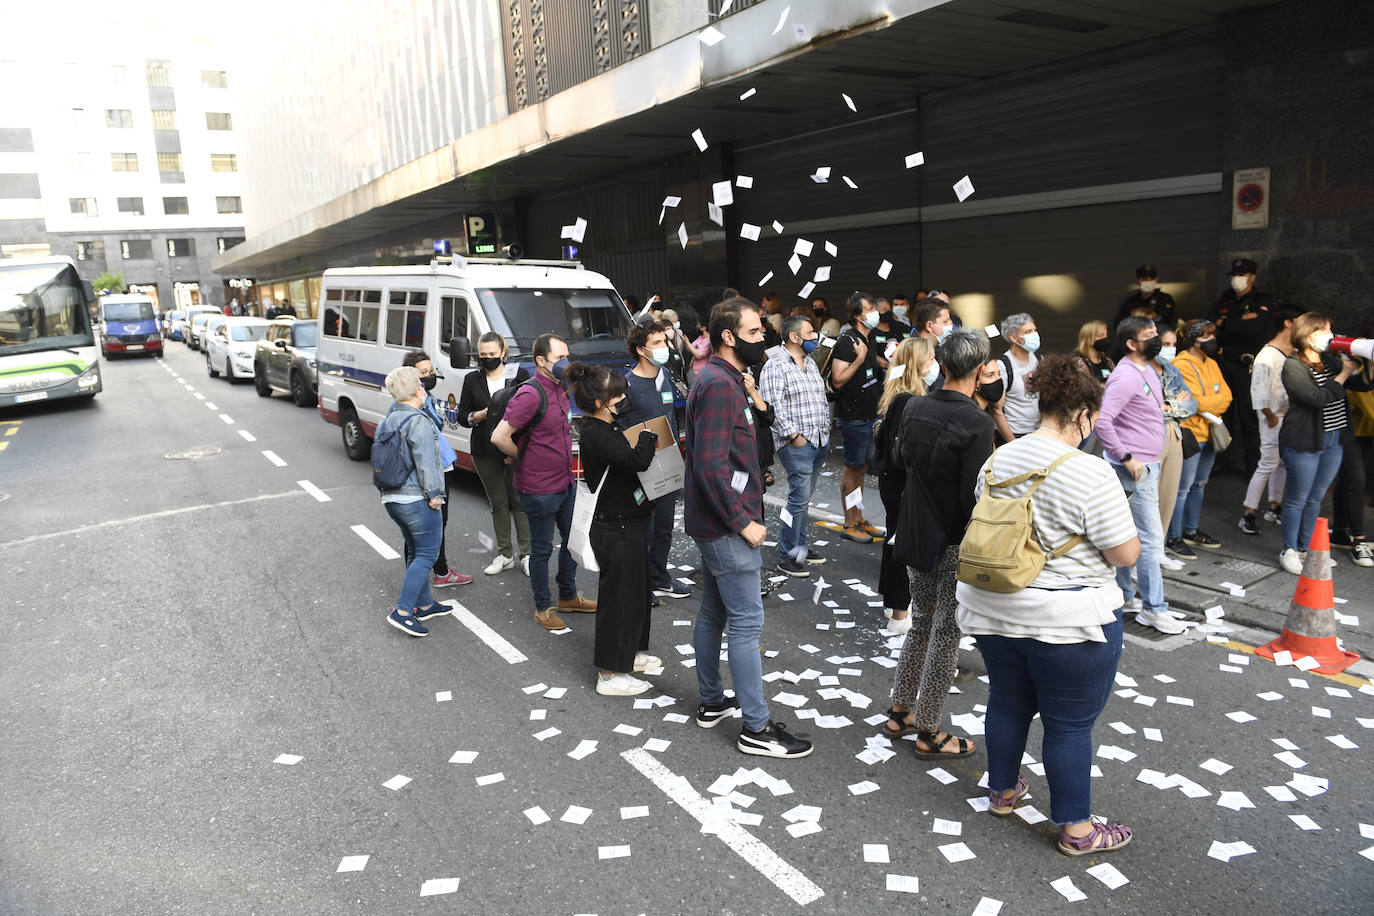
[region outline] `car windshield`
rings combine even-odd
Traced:
[[[155,316],[151,302],[133,302],[131,303],[108,303],[103,306],[104,321],[127,321],[152,320]]]
[[[630,316],[614,290],[594,289],[479,289],[478,293],[485,311],[494,329],[506,337],[514,356],[528,355],[535,339],[544,333],[553,333],[567,341],[571,358],[625,354],[625,342],[630,326]]]
[[[184,313],[180,311],[174,311],[170,313],[169,320],[179,321],[184,317]]]
[[[210,317],[213,317],[213,313],[200,312],[192,315],[191,320],[192,325],[204,325]]]
[[[80,279],[73,267],[63,263],[6,265],[0,262],[0,355],[33,351],[93,345],[89,314]]]
[[[318,343],[318,327],[315,323],[300,322],[293,325],[294,344],[298,347],[315,347]]]
[[[256,341],[261,339],[266,329],[267,325],[234,325],[229,328],[231,339],[235,341]]]

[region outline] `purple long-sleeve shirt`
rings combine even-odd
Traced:
[[[1107,380],[1099,418],[1094,428],[1109,460],[1117,464],[1123,463],[1127,454],[1145,464],[1158,462],[1164,446],[1163,382],[1149,365],[1140,366],[1127,357],[1117,365]]]

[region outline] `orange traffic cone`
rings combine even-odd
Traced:
[[[1304,564],[1283,630],[1279,637],[1256,650],[1256,654],[1272,659],[1277,651],[1288,650],[1295,661],[1308,655],[1321,664],[1314,671],[1320,674],[1330,674],[1342,671],[1360,658],[1357,654],[1342,650],[1337,644],[1334,609],[1334,596],[1331,574],[1329,534],[1326,518],[1318,517]]]

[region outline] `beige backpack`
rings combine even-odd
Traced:
[[[1039,575],[1047,560],[1060,557],[1085,540],[1081,535],[1076,535],[1048,553],[1035,539],[1031,496],[1061,463],[1082,453],[1076,451],[1057,458],[1048,467],[1036,469],[1001,482],[994,480],[992,459],[985,473],[986,489],[975,506],[960,548],[957,576],[959,581],[980,589],[1003,594],[1016,592],[1028,586]],[[1029,480],[1036,480],[1020,497],[995,496],[995,491],[1012,487]]]

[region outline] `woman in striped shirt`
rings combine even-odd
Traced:
[[[1281,375],[1290,406],[1280,430],[1280,452],[1288,472],[1287,491],[1282,511],[1283,550],[1278,558],[1282,569],[1299,576],[1322,502],[1342,463],[1341,431],[1348,423],[1344,384],[1359,366],[1347,356],[1341,358],[1328,350],[1332,335],[1328,317],[1311,311],[1298,317],[1292,324],[1293,353],[1286,358]]]

